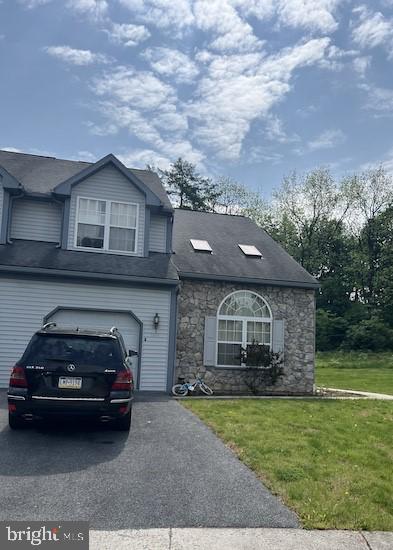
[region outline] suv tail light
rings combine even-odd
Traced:
[[[122,371],[118,372],[118,373],[114,382],[112,386],[112,390],[124,390],[129,391],[133,389],[133,379],[131,371],[127,369],[127,370]]]
[[[27,381],[24,369],[22,367],[18,366],[14,366],[11,373],[10,378],[10,384],[9,382],[10,387],[14,387],[27,388]]]

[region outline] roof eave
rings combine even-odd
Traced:
[[[179,275],[180,279],[194,279],[216,281],[235,282],[247,284],[256,284],[268,286],[272,286],[291,287],[318,290],[321,286],[319,282],[315,280],[316,283],[304,281],[292,281],[273,279],[269,279],[246,277],[241,277],[225,275],[199,273],[185,272],[179,271]]]
[[[77,271],[43,268],[39,268],[35,267],[31,268],[23,266],[0,265],[0,273],[9,273],[31,275],[36,275],[77,279],[107,281],[111,281],[140,284],[171,286],[177,286],[179,283],[179,279],[146,277],[123,275],[104,273]]]

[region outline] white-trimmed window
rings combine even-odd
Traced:
[[[271,348],[272,340],[272,315],[269,307],[264,299],[256,293],[249,291],[236,291],[225,298],[218,310],[217,335],[217,366],[245,366],[242,350],[247,350],[248,346],[256,344],[261,345],[265,345]]]
[[[139,209],[139,204],[94,199],[82,197],[78,197],[75,246],[79,248],[94,249],[126,253],[136,253],[137,249],[137,233]]]

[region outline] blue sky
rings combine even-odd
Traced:
[[[333,172],[338,176],[383,162],[389,171],[393,171],[393,0],[374,0],[366,3],[341,0],[0,0],[0,147],[38,154],[92,161],[112,152],[129,166],[140,167],[150,163],[163,168],[180,156],[194,163],[206,174],[231,176],[268,196],[284,175],[295,169],[300,172],[322,165],[330,165]]]

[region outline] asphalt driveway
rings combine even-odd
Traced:
[[[21,432],[10,432],[7,422],[6,394],[1,390],[0,402],[0,520],[89,520],[91,528],[108,530],[117,529],[172,527],[297,527],[298,522],[294,514],[283,506],[201,421],[175,401],[165,396],[138,396],[134,405],[131,435],[92,425],[54,426],[44,425]]]

